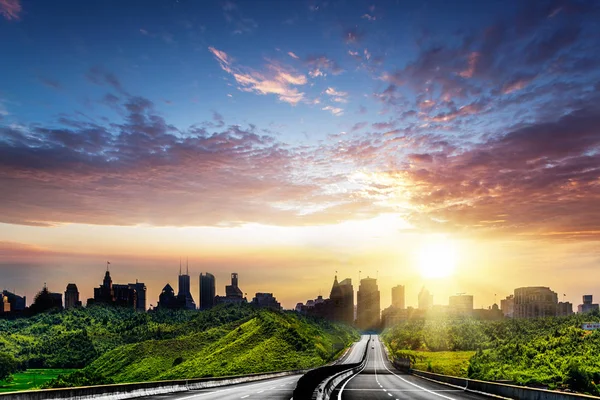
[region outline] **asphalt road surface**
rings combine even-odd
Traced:
[[[272,400],[287,400],[291,399],[298,379],[303,375],[299,374],[279,378],[275,378],[252,382],[206,389],[194,390],[186,392],[142,397],[145,399],[162,400],[217,400],[251,399]],[[364,348],[368,344],[369,336],[365,334],[359,342],[355,343],[351,349],[341,358],[340,363],[355,363],[360,361],[364,352]]]
[[[369,344],[366,367],[360,372],[350,377],[337,386],[330,399],[343,400],[370,399],[374,400],[405,399],[428,400],[460,400],[464,399],[481,400],[489,398],[465,392],[459,389],[435,383],[410,375],[401,373],[394,368],[385,355],[383,345],[380,341],[378,336],[372,335],[373,340]]]

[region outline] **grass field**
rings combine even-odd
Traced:
[[[412,351],[407,350],[402,352],[407,354],[413,355],[416,361],[412,368],[442,374],[463,377],[467,377],[468,368],[470,359],[475,353],[475,351],[442,351],[438,352]]]
[[[9,383],[0,380],[0,393],[35,389],[42,385],[45,382],[56,377],[60,374],[67,374],[76,371],[73,369],[30,369],[24,372],[15,373],[13,376],[13,381]]]

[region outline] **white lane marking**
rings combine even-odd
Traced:
[[[380,358],[384,366],[390,373],[398,378],[404,382],[409,384],[421,390],[448,400],[455,400],[455,399],[438,393],[434,391],[425,388],[409,381],[396,374],[388,368],[384,361],[383,354],[383,352],[381,348],[381,344],[378,347]]]
[[[244,395],[246,396],[239,397],[242,399],[249,397],[249,395]]]
[[[392,394],[388,393],[388,396],[392,397]]]
[[[338,393],[338,395],[337,399],[340,400],[342,399],[342,394],[344,389],[350,380],[351,380],[358,375],[365,369],[368,362],[368,354],[367,357],[367,361],[363,367],[363,368],[346,380],[340,389]]]
[[[243,388],[247,388],[257,386],[268,384],[272,384],[272,379],[280,379],[284,380],[293,379],[298,379],[298,376],[293,376],[289,377],[273,378],[262,381],[264,382],[259,382],[252,384],[235,384],[230,387],[226,389],[215,390],[210,392],[196,394],[189,396],[183,397],[176,400],[187,400],[210,395],[214,395],[218,393],[230,391],[236,389],[238,389],[237,385],[244,385]],[[218,388],[213,388],[216,389]]]
[[[256,392],[259,394],[264,392],[264,390],[262,390],[260,391]]]

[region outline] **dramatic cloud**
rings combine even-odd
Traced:
[[[0,13],[5,19],[10,20],[19,20],[22,9],[20,0],[0,0]]]
[[[237,83],[240,90],[263,95],[272,94],[277,95],[280,100],[288,103],[294,105],[304,100],[304,93],[293,87],[305,85],[308,82],[305,76],[294,71],[293,69],[271,61],[266,66],[266,71],[260,72],[250,68],[240,67],[234,67],[231,58],[224,52],[209,46],[209,51],[213,54],[218,61],[222,69],[232,75]]]

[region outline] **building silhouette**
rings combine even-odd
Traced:
[[[136,280],[136,283],[129,283],[128,285],[129,289],[135,290],[136,298],[136,305],[135,307],[137,311],[144,312],[147,310],[146,305],[146,293],[147,289],[145,284],[141,283]]]
[[[194,310],[196,309],[196,305],[193,299],[190,289],[190,284],[189,267],[186,260],[186,273],[182,275],[181,266],[180,262],[180,269],[178,283],[179,283],[178,287],[179,291],[177,296],[182,304],[184,309]]]
[[[458,294],[460,295],[450,296],[449,299],[449,312],[455,315],[465,316],[473,314],[473,295]]]
[[[209,273],[203,274],[201,272],[199,279],[199,310],[206,310],[211,308],[215,306],[216,284],[215,276]]]
[[[402,285],[397,285],[391,289],[392,295],[392,306],[399,309],[404,309],[405,307],[405,287]]]
[[[552,316],[556,316],[557,312],[558,298],[557,293],[554,292],[547,287],[521,287],[514,290],[514,318],[530,318]]]
[[[107,267],[102,285],[94,289],[94,295],[93,299],[89,299],[87,303],[88,305],[99,304],[145,310],[145,295],[146,289],[145,284],[137,282],[134,284],[113,284],[109,269]],[[138,309],[138,290],[141,298],[140,306]]]
[[[2,300],[2,310],[7,313],[21,313],[25,311],[26,307],[26,296],[19,296],[7,290],[2,290],[0,297]]]
[[[29,307],[29,311],[31,314],[35,314],[47,311],[53,309],[62,310],[63,308],[62,294],[58,293],[54,293],[49,291],[46,285],[44,285],[43,289],[35,296],[33,304]]]
[[[568,316],[573,314],[573,304],[569,302],[559,302],[557,306],[557,316]]]
[[[405,287],[402,285],[397,285],[391,289],[392,299],[392,304],[387,308],[383,310],[381,315],[382,323],[382,327],[385,328],[391,327],[408,318],[409,313],[405,308]]]
[[[380,328],[380,293],[377,284],[377,280],[373,278],[368,277],[361,280],[357,294],[357,327],[362,330],[376,330]]]
[[[244,296],[244,294],[238,285],[238,273],[231,273],[231,284],[226,286],[226,296],[215,296],[215,304],[230,303],[238,304],[247,302],[247,300]]]
[[[514,317],[514,294],[512,294],[501,300],[501,310],[504,316],[510,318]]]
[[[269,308],[275,310],[281,310],[281,306],[272,293],[256,293],[256,294],[251,303],[253,305],[260,308]]]
[[[339,283],[336,274],[330,294],[327,313],[330,320],[341,322],[345,323],[352,326],[354,322],[354,293],[351,279],[348,278]]]
[[[66,290],[64,293],[64,308],[67,309],[73,308],[81,306],[81,302],[79,299],[79,292],[77,286],[73,283],[69,283],[66,288]]]
[[[159,300],[157,306],[158,309],[169,309],[174,310],[183,308],[183,305],[179,298],[175,294],[174,290],[168,282],[162,290],[159,296]]]
[[[422,287],[422,288],[418,295],[418,309],[423,310],[429,310],[433,308],[433,295],[424,287]]]
[[[5,314],[7,314],[11,312],[11,305],[9,301],[8,297],[3,294],[2,295],[0,298],[1,302],[2,301],[0,305],[0,313]]]
[[[578,305],[578,313],[582,314],[600,310],[599,304],[593,304],[593,295],[583,295],[582,300],[582,304]]]

